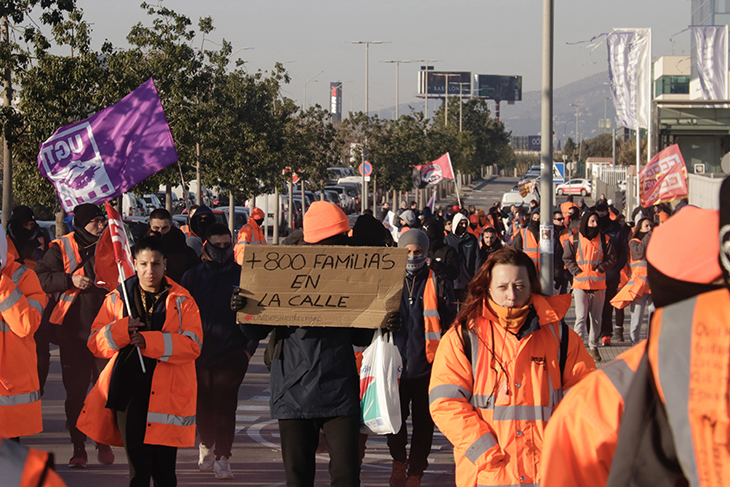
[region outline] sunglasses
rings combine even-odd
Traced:
[[[560,217],[561,218],[554,218],[555,221],[564,221],[564,218]]]

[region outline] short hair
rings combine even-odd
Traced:
[[[211,224],[207,229],[206,234],[206,239],[210,239],[212,236],[221,235],[226,235],[231,236],[231,233],[227,226],[221,223],[215,223]]]
[[[172,221],[172,217],[169,211],[163,208],[157,208],[151,212],[150,217],[149,216],[150,221],[154,219],[163,220],[167,220]]]
[[[166,257],[165,249],[163,244],[161,238],[155,235],[150,235],[142,237],[134,246],[133,253],[135,260],[137,256],[141,251],[147,250],[155,252],[159,252],[163,257]]]
[[[553,217],[554,219],[556,215],[562,216],[562,212],[558,210],[554,210],[553,213]]]
[[[573,197],[572,195],[568,195],[566,201],[567,202],[573,202]]]
[[[497,235],[498,233],[496,229],[492,227],[488,227],[484,229],[483,234],[487,233],[491,233]]]
[[[414,201],[411,201],[410,203],[410,207],[411,206],[418,204]]]

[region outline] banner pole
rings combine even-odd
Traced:
[[[457,198],[458,203],[460,208],[462,207],[461,201],[459,193],[459,188],[456,179],[454,179],[454,184],[456,192]],[[456,178],[456,174],[454,171],[450,156],[448,152],[446,153],[452,175]]]
[[[126,288],[125,283],[125,276],[121,261],[117,263],[119,273],[125,306],[130,320],[132,316],[129,298]],[[140,348],[136,346],[142,371],[146,374],[146,368],[144,364],[143,359]]]

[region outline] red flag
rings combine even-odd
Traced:
[[[108,225],[99,239],[95,256],[95,271],[97,278],[97,284],[111,291],[113,290],[128,277],[135,273],[130,247],[122,219],[116,209],[105,203],[108,219]],[[120,267],[120,263],[123,275],[118,274]]]
[[[454,180],[455,178],[453,168],[451,162],[449,152],[437,159],[427,164],[414,166],[414,187],[423,188],[429,185],[437,184],[445,179]]]
[[[668,202],[688,195],[687,174],[685,163],[678,145],[674,144],[668,147],[656,155],[652,159],[640,172],[640,197],[642,206],[647,207],[664,202]]]

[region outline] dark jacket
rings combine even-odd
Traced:
[[[616,262],[614,266],[606,272],[607,283],[613,281],[617,284],[620,280],[620,274],[627,261],[628,247],[624,241],[624,245],[620,245],[620,235],[622,228],[617,222],[611,220],[608,215],[602,219],[599,218],[599,225],[601,228],[601,232],[610,238],[611,246],[616,251]]]
[[[496,242],[490,247],[487,247],[482,240],[481,245],[479,252],[480,258],[482,265],[485,263],[490,255],[503,247],[503,243],[501,239],[497,238]]]
[[[430,270],[425,266],[416,275],[404,277],[404,282],[400,310],[402,324],[399,330],[394,333],[394,341],[400,352],[403,365],[401,379],[416,379],[428,376],[431,371],[431,366],[426,357],[425,323],[423,314],[424,306],[423,297]],[[410,296],[414,297],[411,304],[409,300]]]
[[[62,325],[58,331],[57,337],[60,343],[71,341],[86,343],[90,333],[91,326],[103,303],[107,292],[104,288],[93,286],[85,290],[81,290],[66,314]],[[37,265],[35,271],[41,284],[43,291],[50,294],[55,298],[61,293],[74,288],[71,274],[64,271],[63,257],[59,245],[52,245]],[[79,242],[79,253],[84,265],[85,276],[95,282],[96,278],[94,269],[96,244],[86,248]],[[51,307],[49,301],[48,312]]]
[[[429,267],[440,277],[452,282],[458,278],[460,274],[460,265],[458,255],[455,249],[441,240],[430,240],[429,254],[430,262]]]
[[[445,239],[446,243],[455,249],[459,260],[461,269],[459,277],[454,282],[454,289],[466,289],[469,283],[481,266],[482,262],[479,252],[479,245],[477,239],[471,234],[467,232],[460,237],[453,233],[449,233]]]
[[[336,327],[293,327],[254,325],[241,325],[248,339],[261,340],[274,330],[270,339],[277,340],[272,359],[270,381],[271,388],[270,411],[273,419],[301,419],[334,417],[360,414],[359,381],[353,346],[366,346],[371,343],[374,330]]]
[[[180,283],[185,272],[199,264],[200,260],[195,250],[187,245],[185,234],[180,230],[173,226],[169,232],[162,236],[162,242],[164,246],[167,263],[165,275],[174,281]]]
[[[232,259],[229,264],[222,265],[206,260],[186,272],[183,277],[181,283],[190,293],[199,307],[204,337],[202,350],[196,361],[196,367],[220,367],[230,364],[240,364],[240,360],[245,357],[245,352],[254,353],[258,345],[257,341],[248,339],[237,323],[236,314],[229,306],[234,288],[240,284],[241,267]]]

